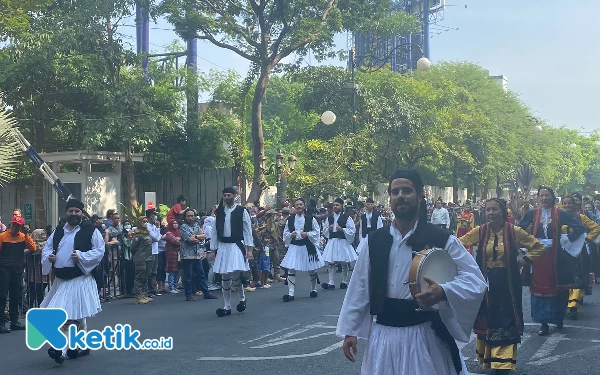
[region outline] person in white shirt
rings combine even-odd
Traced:
[[[455,340],[469,342],[474,322],[487,287],[485,280],[476,262],[457,238],[427,222],[427,209],[423,194],[423,183],[419,174],[413,170],[398,170],[390,179],[388,190],[391,206],[395,214],[395,222],[389,227],[384,227],[373,232],[359,245],[362,249],[354,270],[339,317],[336,334],[344,339],[343,352],[347,359],[354,362],[357,348],[358,337],[369,341],[363,357],[361,373],[367,375],[414,374],[454,375],[468,372]],[[413,297],[407,284],[414,251],[420,251],[426,248],[443,248],[453,259],[457,267],[458,275],[451,281],[440,285],[426,278],[430,289]],[[437,303],[440,307],[439,311],[430,309]]]
[[[154,209],[146,210],[146,217],[148,218],[147,229],[152,240],[152,268],[150,273],[151,275],[148,281],[148,289],[150,292],[150,297],[152,298],[156,295],[160,295],[154,284],[155,279],[157,275],[158,265],[159,244],[158,244],[161,239],[160,226],[160,222],[156,220],[156,213]]]
[[[442,207],[443,203],[441,200],[436,201],[434,210],[432,211],[431,220],[431,224],[432,224],[448,231],[450,227],[450,218],[449,213],[447,209]]]
[[[84,207],[82,202],[72,199],[67,202],[66,215],[67,223],[63,226],[58,228],[50,235],[45,246],[42,251],[42,275],[48,275],[52,270],[55,278],[50,290],[40,305],[40,308],[57,308],[66,310],[68,320],[63,328],[67,330],[69,325],[77,325],[78,330],[87,331],[87,318],[92,317],[102,311],[95,279],[91,272],[101,263],[105,252],[105,242],[99,231],[90,223],[81,224]],[[63,363],[65,356],[72,358],[89,354],[89,348],[83,351],[68,350],[68,346],[60,351],[52,347],[48,349],[48,355],[58,363]]]
[[[318,275],[316,270],[324,265],[323,261],[319,256],[317,248],[319,243],[320,235],[320,228],[316,219],[310,215],[305,213],[306,208],[304,199],[298,198],[295,202],[295,212],[289,216],[284,227],[283,237],[285,245],[288,249],[286,254],[280,266],[288,269],[288,294],[283,296],[283,302],[289,302],[294,300],[296,277],[296,271],[309,271],[312,289],[310,293],[310,298],[315,298],[319,295],[315,288],[318,281]]]
[[[248,211],[236,203],[237,190],[231,187],[223,189],[223,198],[216,212],[215,223],[212,228],[211,239],[211,261],[214,261],[213,271],[222,275],[222,289],[224,301],[224,307],[216,310],[217,317],[231,316],[231,294],[232,278],[239,295],[240,300],[236,308],[239,313],[245,311],[247,304],[242,283],[242,273],[250,270],[249,263],[253,258],[252,250],[254,246],[251,221]]]
[[[359,231],[359,238],[361,242],[370,232],[383,227],[383,222],[380,213],[374,210],[375,204],[373,198],[367,198],[365,205],[365,212],[360,216]]]
[[[321,284],[322,288],[326,290],[330,289],[335,289],[335,269],[336,263],[342,263],[342,280],[340,285],[340,289],[347,289],[349,263],[357,260],[357,255],[352,245],[355,237],[355,225],[352,217],[343,212],[344,201],[338,197],[333,204],[334,213],[325,220],[323,229],[324,235],[328,240],[323,253],[323,260],[328,263],[329,282]]]

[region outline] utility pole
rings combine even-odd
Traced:
[[[424,0],[423,3],[423,45],[424,55],[427,59],[431,59],[430,54],[430,0]]]

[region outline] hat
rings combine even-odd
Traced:
[[[10,223],[14,223],[23,226],[25,225],[25,220],[24,218],[19,216],[16,216],[11,219]]]
[[[237,194],[236,188],[235,190],[234,187],[227,187],[222,190],[222,194]]]
[[[338,203],[343,206],[345,202],[344,203],[343,199],[339,198],[336,198],[334,202],[337,203]]]
[[[66,204],[66,211],[67,211],[71,208],[77,208],[82,211],[84,210],[84,205],[82,202],[75,199],[70,199]]]
[[[412,169],[407,169],[405,170],[397,170],[394,174],[389,180],[388,193],[392,192],[391,191],[391,185],[394,180],[399,179],[406,179],[410,180],[413,184],[417,193],[422,193],[424,186],[420,174],[416,170]]]
[[[367,198],[366,203],[375,203],[373,199],[374,198],[369,198],[371,197]]]

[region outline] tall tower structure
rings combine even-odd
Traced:
[[[355,57],[357,66],[377,68],[388,66],[394,71],[399,72],[416,69],[416,63],[419,58],[426,57],[430,59],[429,40],[429,25],[439,19],[443,14],[445,0],[395,0],[390,12],[403,12],[413,15],[421,20],[422,27],[420,32],[406,35],[400,35],[389,38],[382,38],[375,35],[363,34],[354,34],[354,41],[356,53]]]

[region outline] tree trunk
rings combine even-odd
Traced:
[[[266,187],[264,176],[264,171],[261,167],[261,160],[264,156],[264,141],[262,123],[262,102],[269,82],[272,66],[268,64],[262,66],[260,75],[255,90],[252,105],[252,130],[253,152],[253,168],[254,174],[250,193],[247,199],[250,202],[258,201]]]
[[[126,183],[125,184],[127,192],[125,196],[125,200],[124,205],[131,208],[138,205],[137,199],[137,195],[135,183],[135,175],[133,157],[133,148],[130,141],[127,141],[125,145],[125,161],[123,165],[122,177],[124,177]]]
[[[502,194],[501,179],[499,174],[497,172],[496,181],[496,197],[498,198],[502,198]]]

